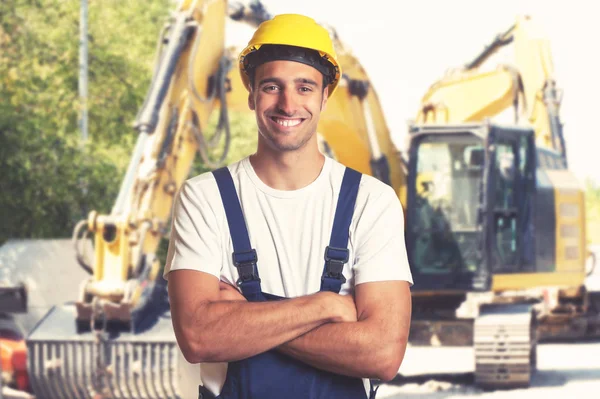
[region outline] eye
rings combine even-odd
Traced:
[[[312,90],[312,88],[307,86],[300,87],[300,91],[305,93],[307,92],[311,92]]]
[[[274,85],[268,85],[263,87],[263,90],[267,92],[272,92],[277,90],[278,88],[278,86]]]

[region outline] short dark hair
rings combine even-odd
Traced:
[[[313,67],[323,74],[323,90],[335,79],[337,71],[333,64],[320,55],[318,51],[301,47],[286,45],[279,45],[265,44],[255,51],[247,55],[244,59],[244,68],[248,75],[252,87],[254,87],[255,74],[255,70],[258,66],[267,62],[278,60],[287,60],[299,62]]]

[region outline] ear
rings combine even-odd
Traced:
[[[255,109],[255,105],[253,89],[251,88],[248,95],[248,106],[250,110],[254,111]]]
[[[321,111],[324,110],[328,99],[328,94],[329,86],[327,86],[323,91],[323,95],[321,107]]]

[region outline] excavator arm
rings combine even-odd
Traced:
[[[416,123],[454,123],[482,121],[487,118],[492,118],[512,106],[515,108],[515,119],[517,123],[527,123],[534,128],[537,146],[554,150],[561,154],[566,161],[566,150],[559,113],[561,99],[556,85],[549,41],[538,24],[531,17],[518,17],[516,23],[505,32],[501,33],[477,56],[463,67],[449,72],[446,76],[432,85],[422,99],[420,108],[417,114]],[[501,65],[491,71],[483,71],[479,69],[496,51],[510,44],[514,46],[514,65]]]
[[[135,121],[135,127],[139,133],[134,150],[117,198],[110,214],[102,215],[94,211],[90,213],[88,219],[77,226],[75,233],[76,241],[93,234],[95,248],[93,265],[79,250],[78,262],[93,275],[82,285],[77,303],[77,318],[81,328],[93,321],[109,322],[131,328],[147,301],[156,284],[161,284],[163,279],[157,278],[161,268],[156,253],[161,240],[167,232],[173,199],[179,187],[188,176],[198,151],[207,167],[218,167],[224,160],[230,143],[226,111],[227,76],[233,62],[224,49],[226,20],[229,14],[240,20],[258,24],[265,15],[257,15],[243,7],[232,8],[223,0],[182,0],[160,39],[163,44],[158,52],[155,72],[145,101]],[[205,139],[211,115],[219,103],[222,113],[218,127],[210,142]],[[210,158],[215,143],[220,141],[223,132],[226,136],[221,158],[215,161]]]
[[[432,85],[421,101],[422,105],[417,114],[417,123],[447,123],[480,121],[488,117],[498,114],[511,106],[515,106],[518,112],[519,103],[522,93],[522,86],[519,74],[515,69],[504,66],[500,66],[497,70],[484,72],[474,71],[461,71],[448,76]]]
[[[342,41],[333,27],[328,27],[332,38],[339,61],[343,68],[343,75],[337,90],[328,101],[326,109],[322,114],[319,126],[319,130],[338,161],[363,173],[371,175],[394,188],[400,200],[404,202],[406,179],[406,175],[399,152],[393,142],[380,101],[367,72],[348,46]]]

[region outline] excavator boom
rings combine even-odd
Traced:
[[[448,75],[433,84],[422,99],[422,106],[417,115],[416,123],[450,123],[479,121],[496,116],[513,105],[515,111],[515,123],[532,126],[535,132],[536,144],[541,147],[557,151],[566,162],[566,147],[559,115],[561,93],[557,87],[549,40],[538,22],[527,16],[518,16],[515,24],[504,32],[496,36],[484,50],[462,68],[451,70]],[[481,69],[490,58],[502,48],[511,44],[514,49],[514,63],[497,66],[495,70],[487,71]]]
[[[102,215],[92,211],[87,220],[80,222],[74,231],[78,262],[91,276],[81,282],[79,293],[73,292],[75,302],[54,306],[34,327],[27,338],[28,366],[32,389],[37,398],[182,398],[180,358],[171,322],[165,284],[160,274],[161,266],[156,253],[161,239],[167,234],[172,203],[175,193],[188,176],[199,147],[206,153],[206,143],[200,141],[208,129],[210,117],[219,101],[225,97],[225,80],[230,64],[224,51],[225,27],[229,12],[240,12],[228,7],[225,0],[196,0],[180,2],[162,33],[153,79],[145,101],[136,119],[138,138],[117,198],[110,214]],[[94,246],[93,257],[86,257],[83,248],[91,236]]]

